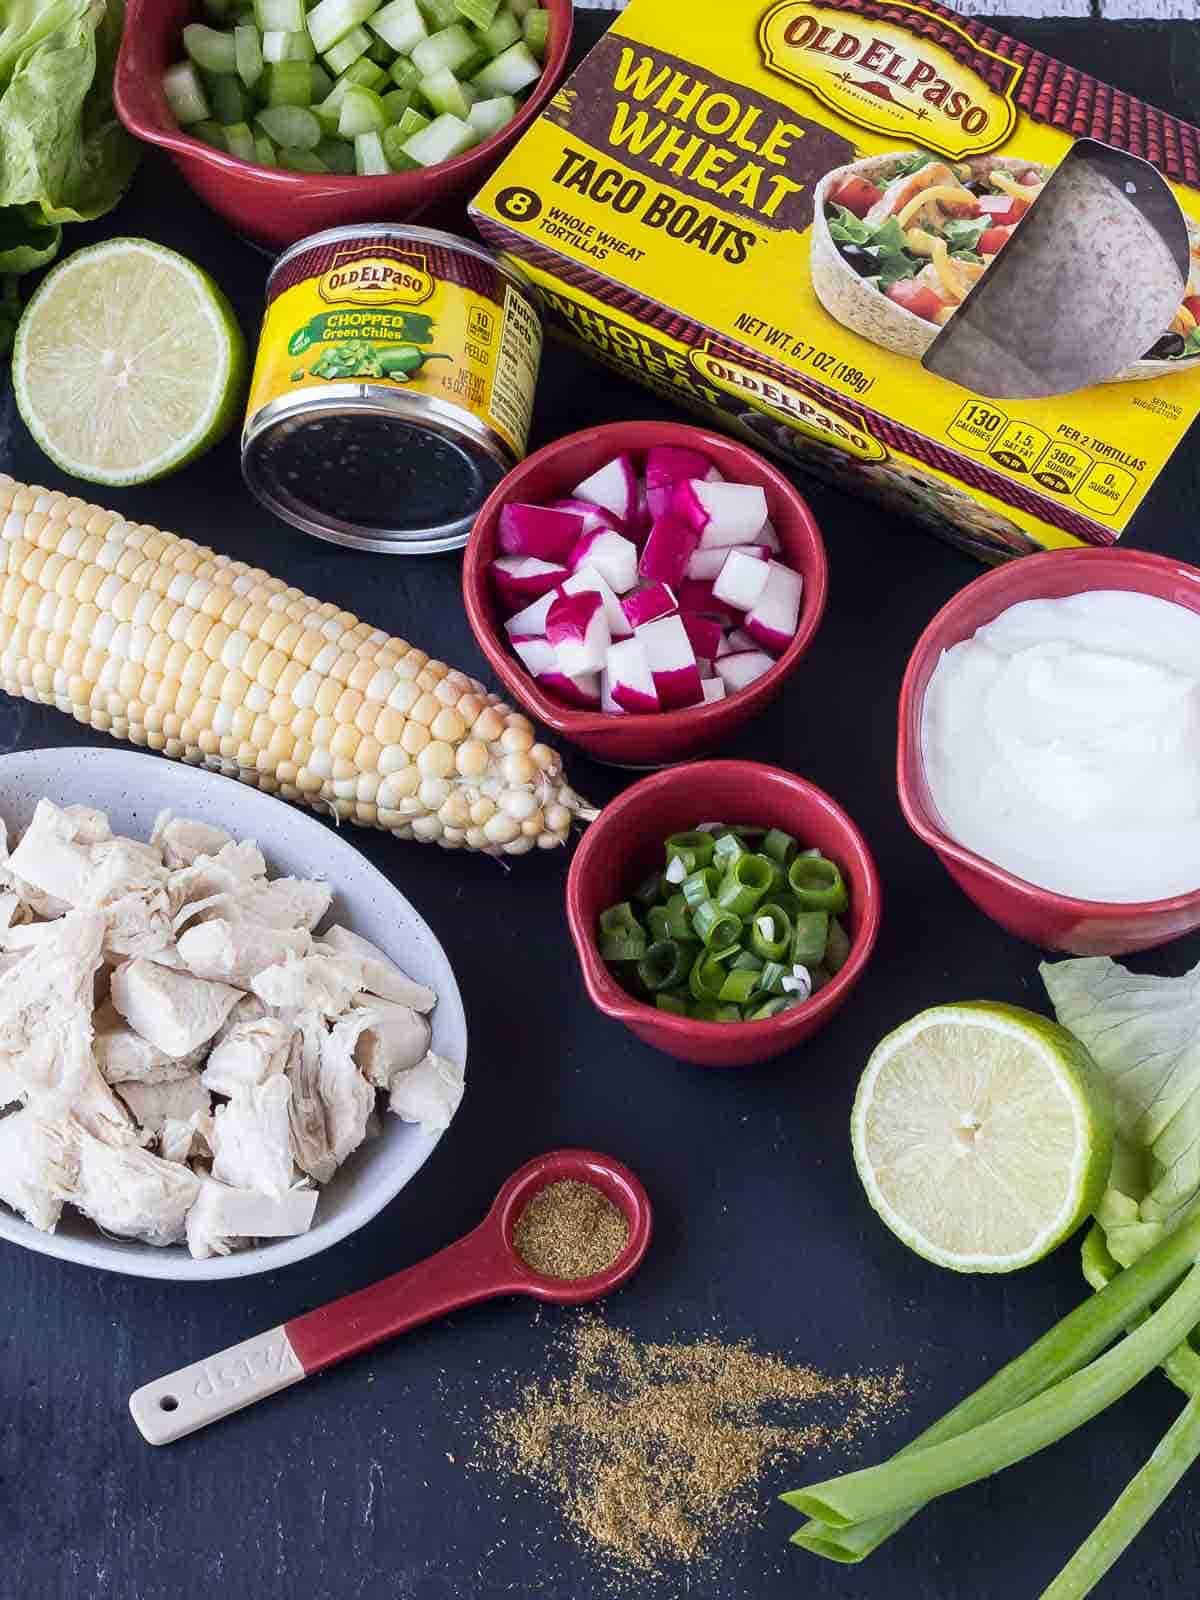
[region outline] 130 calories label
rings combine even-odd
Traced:
[[[970,401],[965,403],[947,429],[948,439],[975,452],[982,453],[1014,475],[1025,476],[1050,494],[1075,498],[1090,511],[1106,517],[1114,517],[1138,486],[1134,472],[1101,457],[1112,454],[1112,448],[1090,439],[1084,449],[1076,430],[1063,429],[1069,437],[1053,438],[1045,431],[1010,415],[989,401]]]

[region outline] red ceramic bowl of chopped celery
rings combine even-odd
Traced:
[[[870,961],[881,920],[881,889],[875,864],[863,836],[840,806],[815,785],[780,768],[743,761],[707,761],[661,772],[638,782],[610,804],[589,827],[573,858],[567,885],[567,914],[588,995],[602,1013],[626,1025],[639,1039],[676,1058],[707,1066],[745,1066],[781,1055],[819,1031],[842,1006]],[[836,867],[844,885],[846,908],[840,919],[847,946],[835,953],[839,968],[806,999],[796,987],[746,996],[735,1008],[744,1016],[766,1009],[760,1020],[710,1020],[659,1007],[655,994],[630,993],[630,968],[610,966],[603,954],[633,955],[607,942],[622,935],[621,920],[605,916],[630,901],[644,927],[651,919],[635,898],[649,877],[665,868],[667,839],[715,823],[765,832],[747,837],[748,853],[759,856],[768,837],[776,859],[788,865],[797,857],[785,852],[784,835],[798,851],[814,850]],[[752,941],[760,899],[742,918],[741,949]],[[692,928],[697,957],[717,953]],[[715,987],[715,973],[701,974],[701,987]],[[771,1007],[770,1000],[787,995],[788,1009]],[[792,971],[791,946],[778,965]],[[766,936],[768,942],[783,931],[777,922]],[[663,931],[655,918],[648,937]]]
[[[594,427],[558,440],[529,457],[503,480],[480,512],[465,552],[462,589],[468,617],[479,645],[506,689],[531,715],[602,762],[631,767],[654,767],[709,751],[747,722],[779,693],[810,645],[823,616],[827,593],[826,555],[819,528],[803,496],[782,473],[750,448],[710,430],[667,422],[627,422]],[[621,712],[568,704],[554,688],[554,678],[535,678],[517,654],[505,624],[518,601],[497,593],[496,570],[509,547],[501,542],[514,509],[543,508],[570,501],[574,488],[620,460],[644,479],[649,458],[662,451],[698,454],[732,487],[752,489],[764,504],[778,550],[762,553],[800,579],[789,634],[768,651],[752,639],[736,646],[745,660],[754,650],[765,656],[760,675],[718,700],[670,709]],[[656,534],[634,533],[617,519],[611,524],[629,536],[628,554],[638,563],[639,592],[609,595],[621,605],[653,599],[652,590],[664,587],[641,577],[642,561]],[[700,580],[690,580],[674,597],[681,617],[688,609],[687,592],[702,588]],[[706,604],[700,625],[711,626],[713,612]],[[570,590],[577,572],[565,584]]]
[[[464,149],[466,138],[419,148],[420,162],[403,171],[367,141],[372,156],[357,170],[290,170],[282,164],[261,164],[268,148],[254,140],[269,140],[277,163],[282,147],[258,114],[318,107],[342,81],[377,66],[386,81],[361,84],[362,132],[390,135],[399,124],[389,108],[407,86],[391,75],[395,61],[411,59],[408,35],[396,32],[395,12],[408,0],[391,0],[393,26],[383,23],[385,34],[407,48],[387,64],[369,53],[387,41],[370,24],[389,0],[323,0],[317,41],[328,48],[314,60],[311,44],[288,47],[296,0],[253,0],[258,53],[267,57],[261,77],[240,58],[254,85],[220,117],[212,76],[164,89],[166,74],[188,62],[182,31],[190,23],[229,33],[253,3],[201,6],[198,0],[129,0],[115,75],[113,101],[128,131],[166,151],[188,185],[238,232],[276,250],[325,228],[352,223],[413,220],[432,206],[477,188],[546,103],[565,71],[574,20],[571,0],[505,0],[495,9],[502,25],[511,11],[522,35],[497,33],[481,51],[499,66],[485,62],[484,89],[467,91],[497,102],[507,86],[515,88],[516,114],[474,127],[476,142]],[[475,60],[454,67],[429,59],[435,104],[419,96],[422,120],[432,124],[439,107],[471,114],[461,103],[458,73],[478,72]],[[449,27],[473,28],[490,10],[486,0],[456,8],[453,0],[422,0],[419,25],[430,37]],[[534,42],[541,55],[541,75],[529,82],[530,70],[510,77],[501,56],[524,42],[523,15],[534,8],[547,12],[546,36]],[[287,79],[301,63],[296,51],[318,68],[320,96],[300,92]],[[216,74],[233,80],[229,100],[237,90],[237,56],[233,71]],[[198,89],[205,100],[188,111],[189,91]],[[307,28],[317,8],[298,3]],[[202,48],[219,49],[219,41],[201,39]],[[428,142],[429,129],[416,126],[413,132]],[[278,86],[271,85],[271,69],[279,67]],[[238,130],[231,145],[224,124]],[[321,123],[322,136],[337,128]],[[179,108],[190,121],[181,127]],[[347,134],[352,157],[354,133]],[[449,158],[435,160],[443,147]]]

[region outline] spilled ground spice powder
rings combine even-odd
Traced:
[[[623,1212],[594,1184],[565,1179],[545,1186],[525,1207],[514,1226],[513,1243],[520,1258],[535,1272],[558,1279],[580,1279],[606,1270],[624,1250],[629,1238],[629,1224]]]
[[[759,1481],[771,1466],[855,1437],[904,1403],[904,1372],[833,1376],[757,1352],[747,1343],[644,1344],[592,1317],[583,1317],[564,1338],[567,1374],[528,1384],[513,1407],[495,1412],[490,1421],[490,1442],[496,1461],[557,1503],[574,1534],[613,1570],[644,1573],[703,1560],[711,1543],[731,1527],[753,1522],[761,1511]]]

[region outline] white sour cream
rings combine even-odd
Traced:
[[[1200,613],[1134,592],[1104,591],[1016,605],[942,656],[925,693],[922,730],[924,765],[934,802],[949,835],[975,852],[1037,886],[1084,899],[1129,903],[1163,898],[1200,889]]]

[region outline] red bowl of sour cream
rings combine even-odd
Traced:
[[[1054,551],[1023,558],[984,574],[964,588],[931,621],[912,652],[900,698],[897,773],[900,806],[911,829],[933,849],[956,882],[983,911],[1006,929],[1040,946],[1079,955],[1117,955],[1150,948],[1200,929],[1200,889],[1148,901],[1091,900],[1058,893],[1027,881],[962,844],[949,833],[933,799],[921,744],[926,694],[943,652],[969,638],[1010,608],[1025,601],[1061,599],[1098,591],[1132,591],[1200,612],[1200,569],[1169,557],[1115,548]],[[1194,877],[1200,886],[1200,859]]]

